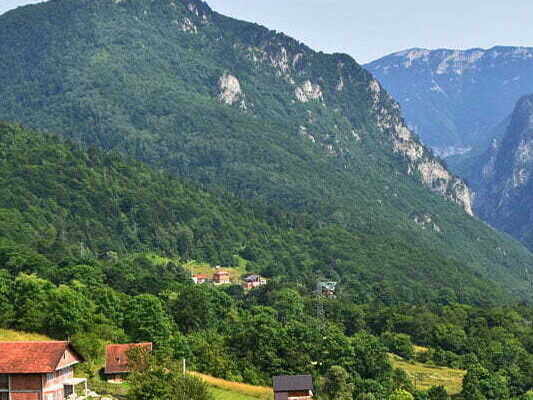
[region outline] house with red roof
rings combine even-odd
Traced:
[[[209,278],[210,277],[206,274],[195,274],[197,275],[193,275],[192,279],[195,284],[203,284],[208,282]]]
[[[130,359],[130,355],[132,351],[147,352],[151,352],[153,348],[152,343],[138,343],[136,344],[111,344],[106,347],[106,363],[104,373],[106,376],[108,382],[115,383],[122,383],[126,377],[132,370],[133,366]]]
[[[76,392],[77,385],[83,384],[85,389],[85,395],[87,398],[87,383],[85,378],[74,378],[74,365],[84,361],[82,357],[68,341],[46,341],[44,342],[0,342],[0,400],[56,400],[63,399]]]

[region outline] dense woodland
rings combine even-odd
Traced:
[[[434,274],[456,270],[458,282],[468,278],[468,291],[451,284],[436,287],[407,279],[387,263],[387,250],[393,259],[399,260],[397,247],[402,247],[406,266],[412,263],[424,264],[424,252],[411,250],[404,242],[379,248],[379,257],[345,246],[348,242],[364,240],[343,229],[299,216],[283,214],[218,193],[208,192],[199,187],[97,149],[84,150],[53,135],[28,132],[18,126],[3,124],[0,128],[0,196],[2,215],[0,247],[0,325],[7,328],[44,333],[58,339],[71,338],[89,361],[84,367],[88,374],[97,374],[106,342],[154,341],[159,360],[187,359],[194,370],[233,380],[268,385],[274,373],[310,373],[316,376],[322,399],[344,399],[347,390],[354,399],[448,399],[442,387],[426,392],[417,391],[402,371],[391,368],[388,352],[410,359],[468,369],[462,399],[530,398],[527,392],[533,388],[533,354],[532,327],[533,309],[515,302],[495,287],[452,268],[454,263],[427,264]],[[248,270],[267,274],[271,283],[246,295],[240,286],[214,287],[193,284],[182,264],[191,259],[232,266],[237,256],[249,260]],[[318,278],[340,279],[338,299],[325,301],[325,320],[317,320],[314,290]],[[376,270],[347,277],[342,269],[345,263],[362,261]],[[426,346],[431,350],[414,354],[412,344]]]

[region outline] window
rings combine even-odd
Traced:
[[[9,393],[5,392],[0,392],[0,400],[9,400]]]
[[[55,373],[48,373],[47,376],[47,381],[51,381],[51,380],[55,379]]]
[[[9,387],[8,375],[4,374],[0,374],[0,389],[6,389],[6,391]],[[1,400],[3,400],[4,399],[0,399]]]

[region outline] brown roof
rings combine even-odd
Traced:
[[[131,368],[129,364],[128,353],[131,349],[138,348],[144,348],[150,351],[152,350],[152,343],[140,343],[136,344],[114,344],[106,346],[106,361],[105,372],[106,374],[119,373],[126,373],[130,372]]]
[[[45,341],[43,342],[0,342],[0,373],[5,374],[9,373],[14,374],[35,374],[50,373],[55,371],[64,353],[68,350],[72,351],[79,362],[84,360],[76,351],[69,342],[63,341]]]
[[[273,379],[274,392],[283,392],[300,391],[313,390],[313,380],[312,376],[308,375],[295,375],[291,376],[274,376]]]

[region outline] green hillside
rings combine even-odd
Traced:
[[[312,291],[319,276],[339,280],[347,298],[354,296],[362,300],[392,303],[403,301],[418,303],[429,301],[444,301],[450,293],[462,302],[476,304],[496,304],[507,301],[507,296],[497,286],[478,277],[465,266],[398,238],[388,238],[351,232],[345,228],[321,223],[308,217],[292,215],[236,199],[230,195],[214,194],[177,178],[154,171],[145,165],[95,148],[85,150],[54,135],[28,132],[18,126],[0,123],[0,249],[6,262],[17,247],[23,246],[57,261],[67,257],[113,259],[116,254],[153,251],[166,255],[171,259],[152,260],[153,265],[164,265],[172,261],[198,260],[213,265],[234,266],[244,273],[242,256],[248,260],[248,269],[272,277],[283,275],[292,281],[303,283]],[[30,263],[32,272],[50,265],[46,261]],[[141,263],[136,274],[143,275]]]
[[[154,342],[156,375],[141,375],[122,390],[146,385],[149,390],[161,390],[166,371],[180,370],[183,357],[190,369],[238,383],[210,380],[213,394],[222,398],[247,397],[251,387],[241,384],[271,385],[271,375],[311,373],[317,377],[317,391],[327,391],[326,381],[342,373],[353,385],[353,399],[370,394],[389,400],[400,387],[422,398],[442,389],[427,389],[431,384],[443,384],[443,377],[432,377],[433,372],[413,362],[413,369],[390,361],[388,351],[423,363],[470,371],[463,386],[466,399],[480,393],[497,393],[495,399],[518,399],[533,387],[532,309],[524,306],[501,307],[512,302],[499,288],[468,272],[468,268],[404,241],[354,233],[343,228],[284,213],[205,190],[131,160],[94,148],[87,150],[50,134],[28,132],[19,126],[2,123],[0,131],[0,340],[38,340],[37,332],[55,339],[71,339],[86,360],[77,372],[90,378],[91,387],[104,394],[109,386],[97,384],[106,343]],[[215,261],[241,267],[245,256],[250,269],[270,276],[269,284],[246,295],[239,286],[194,285],[185,269]],[[339,277],[338,299],[324,301],[324,318],[317,319],[316,278]],[[412,343],[432,348],[414,356]],[[481,305],[485,308],[460,305],[457,301]],[[393,364],[404,368],[408,374],[393,370]]]
[[[329,275],[332,269],[358,277],[373,269],[367,259],[349,262],[354,249],[379,259],[407,275],[400,281],[434,279],[433,271],[443,271],[438,264],[451,262],[458,271],[473,272],[504,286],[519,297],[530,296],[529,284],[524,283],[525,270],[533,260],[531,254],[520,245],[467,215],[454,201],[465,204],[467,197],[463,183],[451,176],[405,128],[397,105],[367,72],[348,56],[319,54],[292,39],[259,26],[230,19],[213,12],[204,2],[127,0],[119,2],[107,0],[58,0],[19,9],[0,16],[0,119],[22,122],[31,128],[51,130],[88,145],[96,145],[113,150],[182,176],[293,212],[308,213],[322,221],[346,228],[364,241],[347,240],[341,251],[329,233],[315,249],[336,245],[338,251],[319,268]],[[113,232],[124,222],[127,239],[100,235],[101,244],[78,241],[77,247],[101,250],[139,245],[176,249],[176,226],[136,227],[134,214],[148,211],[122,204],[117,206],[122,214],[113,227],[97,224],[68,234],[80,238],[95,232]],[[278,267],[300,271],[307,266],[291,253]],[[425,262],[410,263],[411,253],[426,253]],[[158,231],[159,237],[152,240],[143,229]],[[389,259],[387,252],[402,253]],[[420,297],[413,291],[410,302]],[[431,194],[425,186],[443,195]],[[157,215],[168,222],[169,215]]]

